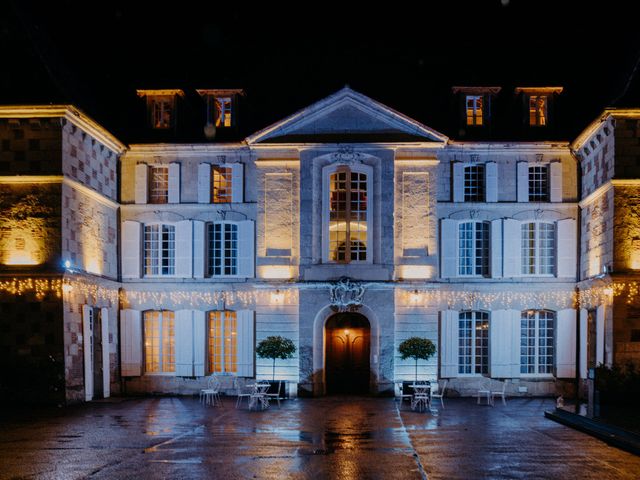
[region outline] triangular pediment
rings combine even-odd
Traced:
[[[442,143],[448,141],[446,136],[376,101],[349,88],[346,87],[336,93],[266,128],[247,138],[248,144],[265,143],[306,143],[310,142],[327,143],[360,142],[429,142]]]

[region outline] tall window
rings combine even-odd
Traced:
[[[171,225],[144,225],[144,257],[145,275],[175,275],[175,227]]]
[[[483,123],[483,95],[466,95],[466,124],[469,126],[481,126]]]
[[[174,108],[174,98],[171,96],[154,96],[151,101],[151,121],[153,129],[168,129],[171,127]]]
[[[208,321],[208,369],[210,373],[236,373],[237,369],[237,325],[236,312],[232,311],[210,311]]]
[[[145,362],[145,371],[149,373],[175,372],[175,351],[174,328],[174,312],[164,310],[162,311],[148,311],[144,312],[144,340]]]
[[[149,203],[160,204],[168,203],[169,168],[165,165],[160,166],[151,166],[149,172]]]
[[[541,166],[529,166],[528,171],[529,194],[528,197],[530,202],[545,202],[549,201],[549,168],[546,164]]]
[[[212,276],[232,276],[238,274],[238,225],[233,223],[219,222],[208,224],[208,274]]]
[[[212,188],[212,203],[228,203],[232,202],[232,167],[227,167],[215,165],[211,168],[212,176],[211,182]]]
[[[521,313],[521,344],[520,348],[521,366],[520,372],[523,374],[550,374],[553,372],[554,356],[554,331],[555,315],[553,312],[544,310],[528,310]]]
[[[232,97],[215,97],[216,117],[215,123],[216,127],[232,127]]]
[[[521,228],[522,270],[522,275],[553,275],[555,272],[555,252],[556,248],[555,231],[555,225],[551,223],[544,223],[533,222],[522,224]]]
[[[476,275],[487,276],[489,273],[489,224],[485,222],[465,222],[458,225],[458,260],[459,258],[458,271],[458,275]]]
[[[464,167],[464,202],[485,202],[485,165],[480,164]]]
[[[547,123],[547,95],[530,95],[529,98],[529,122],[530,126],[545,126]]]
[[[468,311],[459,313],[459,351],[458,372],[461,374],[480,374],[485,375],[489,373],[489,318],[487,312],[475,311]]]
[[[366,261],[368,240],[367,227],[367,175],[364,173],[352,171],[347,167],[340,167],[329,177],[329,261],[345,263],[356,261]]]

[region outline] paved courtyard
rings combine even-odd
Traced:
[[[593,438],[544,418],[543,411],[554,406],[550,399],[511,399],[506,406],[477,406],[473,399],[451,399],[435,414],[412,412],[405,403],[399,411],[397,401],[387,398],[330,397],[287,401],[264,412],[235,410],[233,399],[227,399],[222,408],[202,407],[195,398],[118,399],[61,409],[3,411],[0,426],[0,479],[42,478],[47,479],[105,478],[158,479],[205,478],[330,479],[438,479],[523,478],[636,479],[640,477],[640,458],[608,446]]]

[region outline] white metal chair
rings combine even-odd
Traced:
[[[414,392],[411,405],[412,410],[417,410],[422,411],[431,408],[430,399],[430,385],[427,383],[413,385]]]
[[[399,395],[400,401],[400,406],[402,406],[402,401],[406,399],[410,402],[412,401],[413,397],[413,393],[409,391],[407,387],[409,382],[397,382],[399,390],[400,396]]]
[[[220,390],[221,384],[219,380],[212,374],[207,380],[207,388],[201,390],[200,395],[200,401],[207,405],[215,406],[217,405],[222,406],[222,401],[220,395]]]
[[[236,408],[240,407],[242,403],[242,399],[245,398],[247,399],[247,403],[249,403],[251,395],[253,390],[249,391],[245,385],[241,383],[238,377],[234,377],[234,388],[236,391],[237,398],[236,403]]]
[[[271,384],[259,383],[254,384],[254,391],[250,394],[249,401],[249,407],[250,411],[254,406],[257,410],[258,405],[263,410],[269,408],[269,397],[267,396],[267,392]]]
[[[496,397],[500,397],[502,398],[502,402],[506,407],[506,400],[505,396],[506,390],[506,382],[501,382],[502,384],[502,389],[500,390],[495,391],[491,391],[491,404],[494,405],[494,398]]]
[[[477,404],[480,405],[481,403],[481,399],[486,399],[486,404],[488,405],[492,405],[491,393],[490,384],[489,382],[485,382],[483,386],[478,390],[477,395]]]
[[[280,393],[282,384],[282,380],[279,380],[276,385],[277,388],[275,393],[266,393],[265,395],[271,399],[275,399],[277,402],[278,408],[280,408],[280,399],[281,401]]]
[[[443,399],[446,392],[447,385],[448,383],[448,379],[445,379],[442,385],[442,388],[439,388],[440,386],[439,382],[437,383],[438,389],[437,390],[433,389],[431,391],[431,401],[435,398],[441,400],[441,405],[444,410],[444,404]]]

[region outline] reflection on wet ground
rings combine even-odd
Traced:
[[[217,478],[274,478],[405,479],[468,478],[638,478],[640,458],[617,450],[594,439],[544,418],[543,410],[553,408],[553,401],[538,399],[511,399],[506,406],[487,407],[474,405],[474,399],[448,399],[444,411],[417,413],[389,398],[345,397],[290,400],[262,412],[235,409],[233,402],[226,402],[224,407],[204,407],[194,398],[117,399],[58,410],[51,409],[3,411],[0,421],[0,479],[33,478]]]

